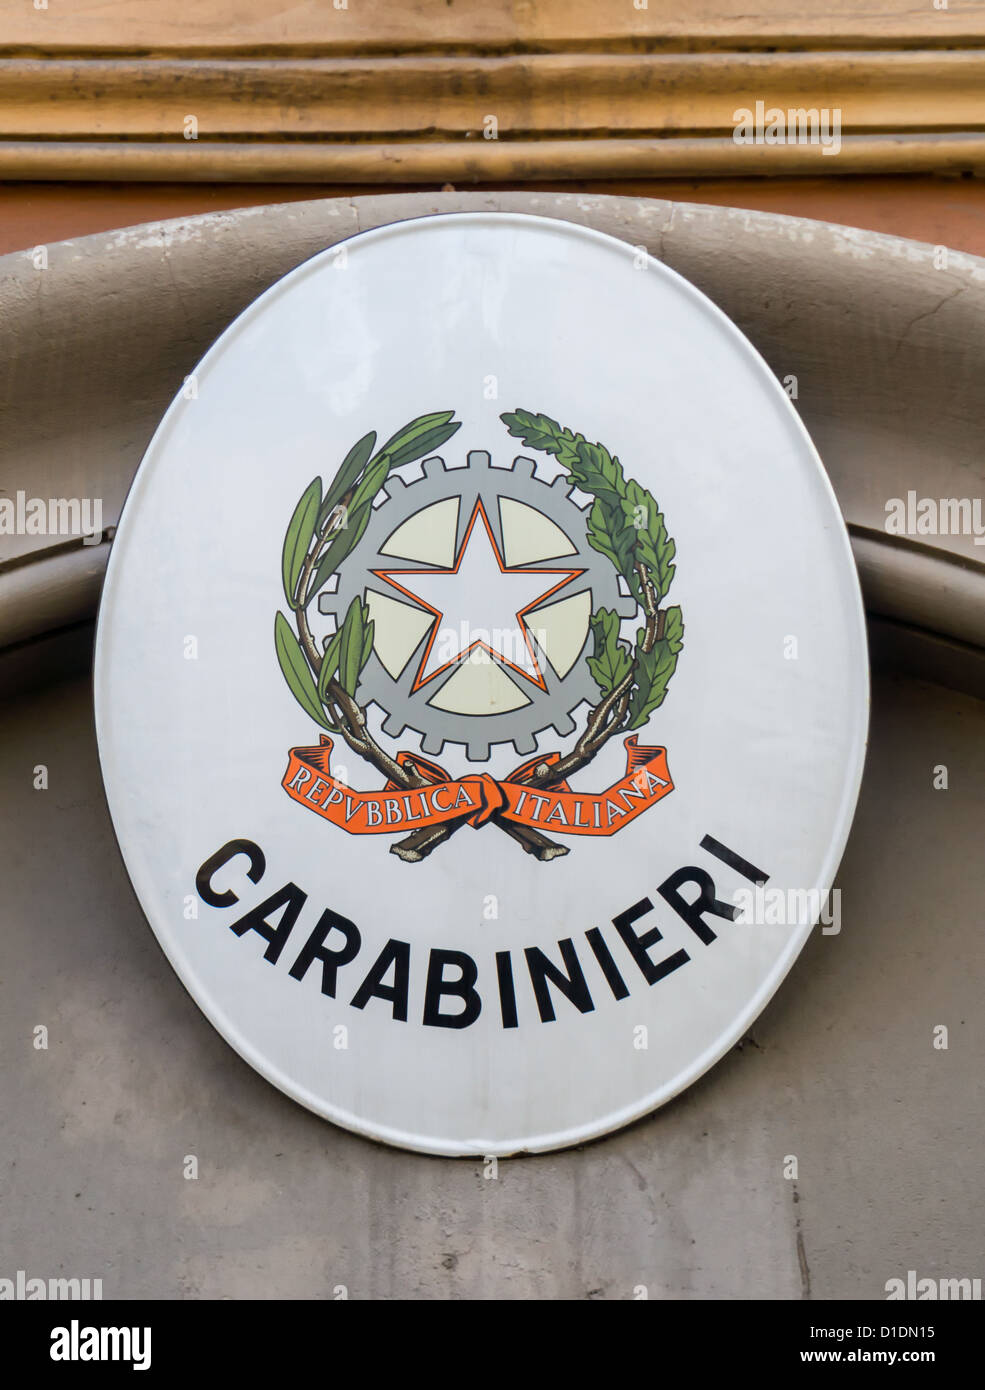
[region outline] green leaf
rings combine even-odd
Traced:
[[[366,666],[373,648],[375,629],[375,621],[369,620],[365,622],[365,631],[363,647],[360,666],[360,671]],[[368,603],[366,610],[368,613]]]
[[[361,509],[364,504],[372,502],[385,482],[391,467],[390,460],[384,455],[380,455],[371,462],[353,495],[349,504],[350,512],[355,512]]]
[[[373,453],[377,436],[375,431],[371,431],[360,439],[350,450],[339,469],[327,494],[318,517],[318,530],[320,531],[334,508],[356,482]]]
[[[433,452],[439,448],[461,428],[460,421],[437,426],[407,442],[390,453],[391,467],[398,467],[412,462]]]
[[[673,559],[675,552],[675,543],[667,534],[663,515],[651,493],[633,480],[628,480],[624,510],[627,522],[635,528],[635,557],[649,572],[659,602],[668,592],[674,573]]]
[[[644,656],[638,665],[637,678],[638,683],[634,688],[629,707],[630,721],[627,729],[634,730],[645,725],[652,714],[663,701],[668,686],[677,664],[677,654],[669,652],[664,642],[658,642],[652,651]]]
[[[453,418],[454,410],[430,413],[416,418],[390,437],[379,451],[379,455],[391,456],[409,447],[436,427],[444,426]],[[415,457],[421,457],[418,453]]]
[[[313,538],[321,502],[321,478],[315,478],[304,492],[295,509],[285,537],[282,555],[282,574],[285,593],[289,605],[293,606],[295,602],[299,577]]]
[[[617,612],[601,607],[592,615],[591,625],[594,641],[594,653],[588,660],[589,669],[604,696],[621,684],[631,669],[632,661],[628,648],[619,638],[620,621]]]
[[[611,505],[616,505],[626,495],[626,482],[620,462],[601,444],[592,444],[580,437],[576,443],[576,460],[569,470],[577,486],[596,495],[606,498]]]
[[[500,417],[507,426],[510,434],[521,439],[528,447],[556,454],[564,442],[570,442],[574,439],[570,431],[564,431],[557,422],[546,416],[518,408],[515,412],[502,413]]]
[[[616,553],[615,541],[611,531],[608,513],[601,500],[596,499],[589,514],[587,533],[590,545],[609,560],[616,568],[620,568],[620,563]]]
[[[332,543],[316,567],[312,583],[309,589],[309,598],[314,597],[330,576],[336,571],[347,556],[358,543],[366,529],[372,512],[372,502],[366,502],[357,512],[349,511],[346,528],[339,531]]]
[[[638,644],[636,652],[636,681],[630,701],[628,729],[634,730],[644,726],[652,714],[662,703],[677,665],[678,655],[683,645],[684,628],[679,607],[666,609],[663,636],[655,642],[653,649],[648,653],[643,652]],[[641,628],[638,635],[640,643],[645,630]]]
[[[329,683],[336,673],[339,667],[341,644],[342,637],[341,630],[337,630],[326,647],[319,672],[317,691],[320,701],[325,702]]]
[[[326,728],[330,727],[321,706],[312,674],[295,632],[282,612],[278,611],[275,618],[275,646],[280,667],[291,692],[301,706],[315,722]]]
[[[683,646],[684,627],[681,608],[676,605],[665,610],[665,620],[663,640],[667,641],[672,652],[679,652]]]
[[[364,617],[364,606],[357,596],[350,604],[341,629],[341,641],[339,657],[339,679],[344,690],[354,698],[361,669],[365,634]]]

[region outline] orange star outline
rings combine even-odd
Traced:
[[[371,573],[396,589],[420,607],[435,614],[435,619],[412,689],[413,693],[465,658],[476,648],[485,649],[491,657],[546,692],[547,688],[524,621],[524,615],[537,608],[575,578],[585,573],[585,568],[566,570],[549,569],[535,566],[505,566],[481,498],[476,502],[454,564],[451,568],[371,570]],[[488,643],[477,639],[426,678],[422,678],[444,614],[393,579],[394,574],[429,574],[450,575],[458,573],[477,518],[480,514],[501,573],[537,573],[563,576],[557,583],[515,614],[536,674],[534,678],[490,647]]]

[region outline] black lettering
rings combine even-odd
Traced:
[[[496,952],[496,963],[500,997],[503,1028],[517,1028],[518,1022],[516,999],[511,957],[509,951]]]
[[[407,1022],[408,1012],[410,944],[391,939],[383,949],[351,1001],[353,1007],[363,1009],[372,997],[378,998],[393,1003],[392,1015],[395,1020]],[[394,985],[384,985],[383,980],[392,965],[394,969]]]
[[[586,937],[614,996],[618,1001],[629,995],[629,990],[624,981],[598,928],[593,928],[586,932]]]
[[[301,981],[309,968],[317,959],[322,965],[321,993],[335,999],[338,970],[352,960],[360,950],[361,940],[359,930],[352,921],[326,908],[303,947],[289,973],[292,978]],[[334,930],[341,932],[345,939],[337,950],[326,949],[324,943],[329,933]]]
[[[239,901],[238,895],[231,890],[219,893],[212,888],[211,881],[216,871],[239,854],[245,854],[250,860],[247,876],[256,885],[265,871],[265,857],[259,846],[247,839],[235,839],[228,842],[202,864],[196,876],[196,890],[205,903],[216,908],[230,906]]]
[[[545,1022],[555,1021],[556,1016],[552,999],[547,982],[549,979],[583,1014],[594,1010],[594,1005],[571,938],[557,942],[567,972],[567,976],[538,948],[524,948],[530,976],[541,1019]]]
[[[613,924],[643,975],[648,985],[652,985],[685,964],[690,958],[686,950],[680,949],[659,962],[654,962],[649,955],[649,949],[663,939],[660,930],[655,926],[643,935],[636,934],[632,924],[647,913],[653,910],[653,904],[648,898],[644,898],[630,908],[614,917]]]
[[[766,884],[769,876],[710,835],[706,834],[701,842],[701,847],[718,858],[723,862],[749,880],[759,885]]]
[[[257,931],[269,943],[263,958],[272,964],[276,963],[305,902],[308,896],[293,883],[288,884],[231,925],[230,929],[240,938],[249,930]],[[284,911],[279,923],[275,925],[267,920],[267,915],[283,907]]]
[[[461,951],[432,948],[430,953],[426,984],[423,1022],[425,1026],[452,1028],[467,1028],[477,1019],[481,1011],[481,999],[475,988],[478,972],[476,964],[472,957]],[[445,995],[453,995],[463,1000],[464,1008],[452,1014],[440,1012],[441,997]],[[459,968],[460,974],[458,980],[448,981],[443,977],[446,965]]]
[[[657,891],[706,946],[716,939],[716,933],[702,921],[703,913],[710,913],[730,921],[734,920],[737,910],[735,906],[716,899],[714,882],[704,870],[694,866],[688,866],[678,870],[660,885]],[[699,888],[699,896],[690,904],[677,889],[685,882],[695,883]]]

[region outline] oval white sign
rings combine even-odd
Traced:
[[[96,712],[101,762],[115,828],[139,899],[174,968],[215,1027],[262,1075],[318,1114],[380,1140],[436,1154],[493,1154],[556,1148],[603,1134],[653,1109],[688,1085],[742,1036],[791,966],[828,898],[858,796],[867,724],[867,665],[862,609],[848,538],[826,475],[785,393],[744,337],[700,292],[637,248],[575,225],[519,215],[457,214],[397,224],[359,235],[303,264],[264,294],[217,340],[166,415],[138,471],[111,555],[97,633]]]

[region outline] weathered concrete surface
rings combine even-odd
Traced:
[[[886,1280],[914,1269],[922,1276],[985,1276],[981,1168],[985,1129],[981,1092],[985,942],[981,924],[985,704],[932,686],[882,676],[876,681],[871,753],[857,818],[841,874],[843,931],[814,938],[748,1039],[676,1102],[631,1128],[578,1151],[502,1162],[495,1181],[476,1162],[434,1159],[388,1150],[343,1132],[296,1106],[261,1079],[215,1033],[172,974],[129,888],[104,807],[86,681],[76,679],[0,708],[0,834],[5,868],[0,976],[0,1202],[0,1275],[103,1277],[105,1297],[331,1297],[340,1284],[355,1298],[630,1298],[640,1284],[654,1297],[883,1298]],[[33,790],[33,768],[42,761],[49,768],[50,790]],[[933,791],[933,768],[948,766],[950,790]],[[184,1156],[199,1158],[199,1180],[183,1179]],[[937,1024],[950,1028],[948,1051],[932,1047]],[[787,1154],[800,1160],[796,1184],[782,1176]],[[50,1030],[47,1052],[32,1046],[37,1024]]]

